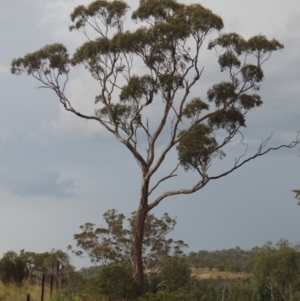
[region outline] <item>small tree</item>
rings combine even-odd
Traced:
[[[258,288],[261,295],[267,296],[272,300],[279,300],[288,301],[293,299],[293,295],[295,291],[299,291],[300,261],[300,257],[299,246],[291,246],[287,240],[281,240],[274,246],[270,243],[268,243],[263,247],[257,251],[255,265],[253,271],[253,275],[255,283]]]
[[[159,288],[164,288],[170,291],[177,291],[181,289],[187,289],[190,281],[191,275],[191,270],[188,265],[188,264],[184,262],[181,258],[177,257],[171,257],[164,261],[159,271],[159,277],[161,281],[158,285]]]
[[[21,287],[28,277],[29,276],[30,266],[29,253],[21,251],[19,255],[13,251],[9,251],[5,253],[0,261],[0,277],[1,281],[5,284],[14,284]]]
[[[125,267],[121,265],[114,264],[108,266],[101,270],[101,271],[95,282],[95,289],[99,291],[100,294],[106,297],[108,301],[121,300],[133,300],[137,299],[139,289],[138,285],[132,276],[132,273],[125,268]]]
[[[134,232],[134,221],[135,211],[128,220],[128,229],[124,226],[125,216],[113,209],[102,214],[107,225],[106,227],[96,228],[94,224],[90,223],[80,226],[82,232],[74,235],[76,243],[80,250],[71,250],[78,256],[82,256],[85,252],[93,263],[100,263],[105,266],[113,263],[115,264],[130,265],[131,261],[131,243]],[[142,254],[144,270],[149,282],[151,282],[151,276],[157,273],[168,257],[182,254],[184,248],[189,247],[181,240],[175,241],[167,236],[174,228],[177,221],[166,213],[159,219],[152,214],[148,214],[146,218],[144,232]],[[72,245],[67,248],[72,249]]]
[[[252,296],[253,292],[253,285],[250,283],[238,281],[239,282],[233,282],[229,283],[228,288],[228,301],[251,301],[253,300]]]
[[[134,276],[143,291],[143,270],[142,245],[147,214],[163,200],[174,195],[191,194],[201,189],[211,181],[225,176],[252,160],[274,149],[294,147],[299,141],[273,148],[265,149],[268,139],[263,141],[258,147],[257,152],[248,157],[243,155],[236,159],[229,169],[216,174],[210,172],[209,168],[214,160],[225,156],[224,148],[237,136],[246,125],[246,116],[253,108],[261,106],[263,102],[257,92],[264,77],[262,66],[269,58],[272,52],[282,49],[283,45],[276,40],[269,40],[261,34],[246,40],[236,33],[224,33],[209,43],[208,49],[216,49],[221,72],[228,72],[228,79],[214,84],[207,92],[206,99],[199,88],[195,89],[204,69],[200,61],[200,49],[208,35],[223,28],[222,19],[198,3],[186,5],[173,0],[141,0],[139,6],[132,14],[132,18],[139,26],[136,30],[130,31],[125,29],[125,21],[129,6],[121,0],[108,1],[104,0],[97,0],[86,6],[81,5],[75,8],[71,14],[72,23],[70,30],[82,31],[89,40],[79,47],[71,59],[65,46],[61,44],[48,45],[13,61],[11,70],[13,74],[27,73],[37,79],[43,87],[53,90],[66,110],[82,118],[95,121],[115,137],[133,156],[141,170],[140,198],[134,221],[131,252],[131,262]],[[72,67],[84,66],[93,78],[99,83],[99,94],[95,96],[96,114],[88,115],[77,110],[68,94],[67,84]],[[195,171],[195,182],[188,187],[166,188],[162,193],[154,194],[157,188],[175,176],[180,165],[187,171]],[[178,160],[165,176],[158,174],[164,161],[175,149],[178,153]],[[154,117],[149,108],[154,104],[160,106]],[[91,30],[98,35],[95,39]]]

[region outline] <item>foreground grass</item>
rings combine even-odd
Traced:
[[[41,298],[41,288],[37,286],[28,285],[26,284],[22,287],[18,287],[14,285],[10,285],[4,286],[0,281],[0,301],[22,301],[22,300],[26,301],[27,295],[29,293],[31,298],[29,299],[34,301],[36,300],[40,300]],[[45,298],[45,301],[49,301],[50,298]]]
[[[40,301],[41,299],[41,286],[37,285],[32,285],[25,283],[23,287],[18,287],[14,285],[9,285],[5,286],[0,281],[0,301],[26,301],[27,299],[27,294],[30,294],[30,301]],[[50,297],[50,291],[49,287],[45,286],[44,297],[44,301],[64,301],[69,300],[71,299],[67,298],[61,294],[62,295],[56,294],[54,291],[52,297]]]
[[[246,279],[251,277],[251,274],[245,273],[237,273],[225,271],[221,272],[216,269],[200,268],[191,268],[192,270],[192,276],[194,276],[198,278],[199,279],[208,279],[213,278],[213,279],[221,277],[221,278],[226,279]]]
[[[19,287],[12,285],[4,286],[0,281],[0,301],[26,301],[27,294],[30,294],[30,301],[41,301],[41,285],[31,285],[29,282],[25,283],[23,287]],[[200,279],[216,279],[221,277],[223,279],[246,279],[251,277],[251,274],[245,273],[237,273],[229,272],[225,271],[221,272],[216,269],[200,268],[192,268],[192,275]],[[68,301],[72,300],[75,301],[80,299],[78,298],[73,299],[63,295],[57,295],[54,291],[52,298],[50,296],[50,291],[49,286],[45,286],[44,297],[44,301]]]

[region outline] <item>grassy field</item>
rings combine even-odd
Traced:
[[[0,281],[0,301],[26,301],[27,295],[27,293],[30,293],[31,299],[32,300],[40,300],[41,296],[41,292],[40,288],[36,286],[26,285],[26,284],[22,287],[20,288],[13,285],[4,286]],[[47,299],[44,300],[47,301]]]
[[[41,286],[36,285],[32,285],[25,283],[26,284],[22,287],[18,287],[13,285],[4,286],[0,281],[0,301],[26,301],[27,299],[27,295],[29,292],[30,296],[30,301],[40,301],[41,299]],[[60,295],[53,294],[52,298],[50,298],[50,291],[49,287],[45,286],[44,297],[44,301],[62,301],[67,300],[67,299]]]
[[[192,276],[194,276],[200,279],[203,279],[216,278],[220,277],[224,279],[239,279],[244,278],[242,279],[250,278],[251,276],[251,274],[244,273],[240,273],[226,272],[228,271],[221,272],[216,269],[200,268],[192,268]]]

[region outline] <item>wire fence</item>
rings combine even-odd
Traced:
[[[30,275],[31,279],[30,280],[32,284],[38,282],[41,286],[41,292],[40,301],[44,301],[45,295],[45,284],[49,284],[50,288],[49,292],[51,298],[52,297],[54,289],[57,291],[61,288],[66,284],[64,265],[63,266],[58,260],[56,264],[52,263],[50,271]],[[30,301],[30,293],[27,293],[26,297],[26,301]]]

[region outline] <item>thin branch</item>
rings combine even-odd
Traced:
[[[168,191],[159,196],[156,200],[149,204],[147,210],[148,211],[152,210],[155,207],[164,199],[171,196],[183,194],[190,194],[195,192],[201,189],[211,180],[213,180],[218,179],[227,175],[231,173],[242,166],[246,163],[273,150],[278,150],[282,148],[292,148],[296,146],[300,143],[300,137],[299,139],[300,132],[298,132],[296,139],[296,140],[287,145],[281,145],[277,147],[270,148],[265,151],[262,151],[262,148],[266,146],[266,143],[270,140],[270,136],[260,144],[258,151],[255,155],[252,156],[240,163],[238,163],[240,158],[245,155],[243,155],[237,160],[236,161],[234,167],[227,171],[217,176],[210,177],[208,176],[207,175],[192,187],[188,189],[181,189]]]
[[[149,204],[147,208],[147,212],[148,212],[158,205],[162,200],[168,197],[176,195],[185,194],[190,194],[195,192],[199,190],[205,186],[208,183],[209,179],[201,179],[200,181],[196,183],[193,187],[186,189],[180,189],[167,191],[154,200],[153,202]]]
[[[227,175],[231,173],[235,170],[239,168],[246,163],[256,158],[264,155],[269,152],[274,150],[278,150],[282,148],[292,148],[296,146],[300,143],[299,132],[298,132],[296,140],[287,145],[281,145],[277,147],[273,147],[266,150],[267,151],[262,151],[262,149],[267,145],[265,144],[269,141],[270,137],[262,142],[259,147],[258,152],[254,155],[246,159],[240,163],[239,162],[241,157],[245,156],[244,155],[240,156],[238,160],[236,160],[234,167],[227,171],[217,176],[209,177],[209,181],[210,180],[218,179]]]
[[[180,163],[177,164],[177,165],[171,173],[167,176],[159,180],[153,188],[149,191],[148,196],[150,196],[150,195],[160,184],[161,183],[166,180],[173,177],[177,176],[178,175],[173,173],[178,169],[178,168],[180,165]]]

